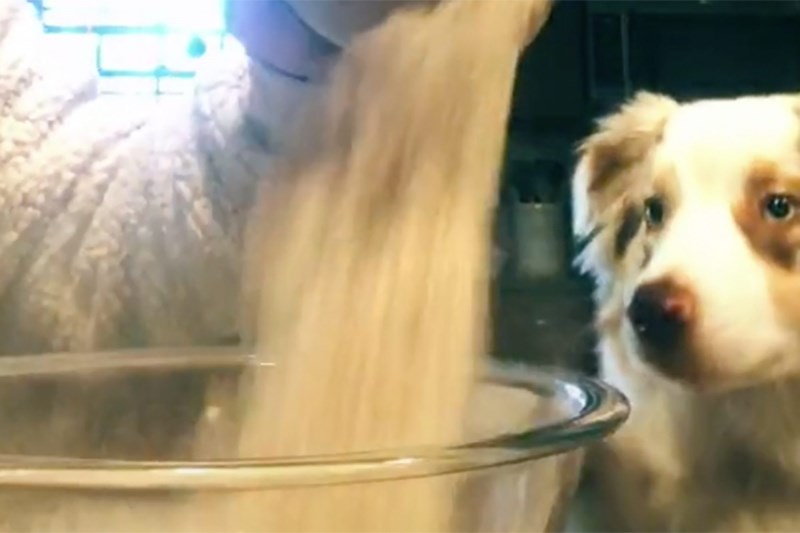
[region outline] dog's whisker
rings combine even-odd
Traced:
[[[591,229],[588,234],[576,236],[574,239],[574,244],[575,256],[580,256],[597,237],[602,233],[605,228],[605,224],[598,224]]]

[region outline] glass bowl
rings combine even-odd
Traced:
[[[551,370],[503,366],[492,367],[476,393],[469,417],[469,441],[449,447],[390,450],[335,456],[288,458],[238,458],[235,449],[238,408],[236,391],[252,370],[270,371],[240,350],[217,348],[9,357],[0,360],[0,532],[73,533],[82,532],[208,532],[271,531],[269,509],[288,493],[311,503],[344,496],[355,490],[374,492],[400,487],[406,492],[440,480],[448,484],[448,519],[437,531],[511,532],[560,530],[565,517],[565,507],[576,487],[585,447],[612,433],[628,416],[628,404],[620,393],[599,381]],[[415,527],[413,518],[387,512],[379,523],[366,521],[356,527],[337,524],[334,519],[314,525],[315,531],[407,531]],[[265,510],[254,515],[236,511],[245,499]]]

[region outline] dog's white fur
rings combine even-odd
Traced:
[[[595,236],[577,260],[580,267],[595,278],[602,377],[622,390],[632,402],[632,417],[616,435],[592,452],[588,470],[589,529],[647,531],[800,531],[800,374],[800,306],[791,303],[792,295],[800,302],[800,248],[794,248],[795,264],[779,268],[769,262],[748,237],[735,213],[753,199],[747,189],[754,165],[768,165],[774,174],[800,185],[800,97],[785,95],[697,101],[682,104],[662,95],[640,93],[613,115],[601,120],[597,132],[583,143],[574,181],[574,231],[578,237]],[[662,375],[642,361],[634,332],[625,314],[635,289],[646,282],[668,277],[678,277],[695,297],[699,310],[686,357],[712,371],[701,381],[689,385]],[[616,235],[627,209],[641,207],[647,197],[663,191],[667,198],[667,222],[656,231],[640,225],[622,253],[615,253]],[[766,231],[779,231],[762,222]]]

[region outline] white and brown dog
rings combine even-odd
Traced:
[[[778,95],[680,103],[661,95],[640,93],[614,114],[600,121],[598,130],[582,144],[574,184],[574,231],[586,242],[577,264],[595,278],[602,377],[624,391],[632,402],[632,415],[628,423],[590,458],[591,516],[597,529],[608,531],[800,531],[800,96]]]

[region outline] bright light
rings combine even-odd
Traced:
[[[163,25],[170,29],[192,31],[221,31],[224,25],[224,0],[44,0],[45,23],[56,26],[112,26],[137,27]]]
[[[185,92],[190,86],[190,80],[206,51],[220,48],[224,41],[224,0],[42,0],[42,19],[55,52],[63,61],[66,56],[71,58],[70,63],[85,65],[90,60],[101,76],[101,86],[112,92]]]

